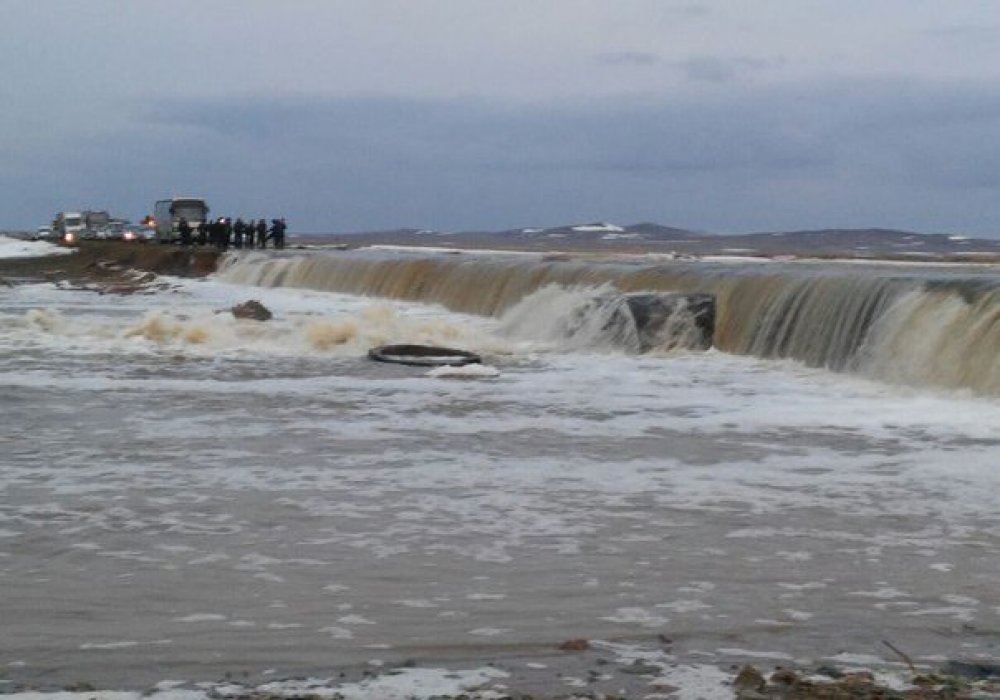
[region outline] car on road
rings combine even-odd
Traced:
[[[111,220],[97,231],[97,238],[105,240],[123,240],[126,227],[130,225],[128,221],[120,220]]]
[[[155,238],[155,228],[147,225],[128,224],[124,226],[121,235],[121,240],[128,242],[147,242]]]

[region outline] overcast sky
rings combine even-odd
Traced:
[[[204,196],[217,215],[286,216],[293,231],[353,231],[415,226],[447,230],[496,229],[605,220],[623,224],[644,221],[722,232],[877,226],[1000,237],[1000,1],[988,0],[352,0],[0,0],[4,34],[0,50],[0,227],[35,227],[65,208],[105,208],[134,220],[151,211],[154,200],[176,194]]]

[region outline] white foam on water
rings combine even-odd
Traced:
[[[468,635],[480,637],[492,637],[503,636],[513,631],[508,628],[484,627],[471,630],[468,631]]]
[[[25,692],[5,693],[5,697],[13,700],[139,700],[143,697],[142,693],[136,692],[103,690],[105,691],[75,692],[71,691],[37,692],[33,691]],[[205,693],[197,691],[190,691],[181,695],[170,694],[171,700],[203,700],[207,697]],[[159,698],[159,694],[155,695]]]
[[[68,354],[114,353],[125,357],[174,355],[223,358],[266,355],[290,357],[362,357],[374,346],[390,343],[461,345],[479,352],[507,352],[506,343],[488,333],[492,323],[487,319],[455,315],[438,308],[296,289],[253,289],[211,280],[170,279],[171,290],[151,296],[106,296],[44,284],[21,285],[10,290],[0,308],[0,353],[4,347]],[[251,298],[261,301],[275,316],[268,322],[235,319],[228,309]]]
[[[346,625],[372,625],[377,624],[373,621],[368,619],[361,615],[354,614],[352,615],[342,616],[336,621]]]
[[[139,692],[107,690],[4,693],[4,698],[11,700],[142,700],[146,698],[154,700],[209,700],[213,698],[241,697],[251,694],[277,698],[312,697],[324,699],[340,698],[344,700],[428,700],[432,698],[466,697],[487,699],[490,690],[484,688],[505,678],[509,675],[497,669],[484,667],[477,669],[453,670],[434,668],[419,668],[399,669],[355,682],[340,682],[328,679],[303,679],[276,681],[254,686],[202,683],[198,689],[179,688],[181,681],[164,681],[151,690]]]
[[[739,648],[718,648],[716,653],[729,657],[757,659],[766,659],[776,661],[791,661],[794,657],[790,654],[779,652],[768,652]]]
[[[180,622],[185,622],[189,623],[196,622],[208,622],[223,621],[227,619],[226,615],[215,613],[198,613],[194,614],[188,615],[182,617],[174,618],[175,621]]]
[[[669,617],[661,616],[642,608],[631,607],[617,609],[613,615],[606,616],[602,618],[611,622],[634,624],[644,628],[653,629],[664,629],[670,621]]]
[[[256,689],[280,697],[300,697],[305,694],[327,697],[338,695],[348,700],[420,700],[427,698],[456,696],[507,677],[508,673],[492,668],[485,668],[455,671],[431,668],[421,669],[402,669],[357,682],[332,685],[328,682],[288,681],[262,685]]]
[[[493,322],[426,307],[296,290],[243,288],[211,281],[181,281],[175,290],[146,298],[111,298],[41,285],[4,290],[0,302],[0,388],[12,401],[0,484],[28,496],[0,507],[4,570],[39,568],[37,592],[59,585],[61,571],[47,567],[66,559],[67,571],[185,582],[177,609],[134,624],[129,633],[84,635],[102,645],[134,640],[136,646],[87,651],[143,656],[143,628],[230,635],[231,644],[294,636],[307,649],[425,648],[429,641],[462,645],[489,639],[527,644],[577,628],[644,638],[672,625],[694,636],[707,627],[760,634],[743,655],[779,654],[818,634],[795,629],[835,629],[829,610],[877,615],[882,602],[918,603],[880,616],[914,634],[998,614],[995,593],[964,587],[989,557],[969,561],[966,548],[990,542],[998,516],[1000,405],[965,393],[900,388],[796,365],[711,352],[652,358],[593,352],[556,353],[544,343],[508,341]],[[501,375],[490,382],[445,382],[416,372],[389,374],[361,362],[367,343],[398,334],[496,351]],[[273,361],[359,360],[310,372],[287,371],[230,376],[246,356]],[[275,312],[276,320],[260,325],[215,312],[256,297]],[[732,578],[719,571],[747,573],[741,591],[763,598],[749,611],[733,606]],[[51,543],[52,561],[26,561],[21,536]],[[229,597],[235,580],[264,595],[242,610]],[[565,619],[548,620],[567,600],[567,590],[579,595]],[[44,428],[18,411],[39,409]],[[130,363],[147,368],[144,374],[121,370]],[[679,678],[702,671],[682,664]],[[488,588],[468,573],[490,575]],[[85,586],[74,604],[89,605]],[[309,335],[319,322],[324,342]]]
[[[492,378],[500,376],[501,373],[499,369],[491,365],[475,364],[461,366],[451,366],[447,365],[431,369],[427,372],[427,376],[438,378]]]
[[[658,677],[650,681],[650,688],[665,687],[671,689],[667,697],[682,700],[728,700],[733,697],[733,692],[731,675],[716,667],[707,665],[687,665],[675,664],[663,668]]]

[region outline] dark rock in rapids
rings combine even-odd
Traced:
[[[734,689],[738,695],[749,692],[758,693],[762,691],[766,686],[766,682],[762,674],[754,666],[746,665],[739,672],[733,682]]]
[[[273,316],[272,312],[259,302],[255,300],[249,300],[243,303],[235,305],[231,309],[233,316],[239,319],[246,319],[260,321],[265,321],[270,320]]]
[[[624,295],[624,303],[614,315],[628,314],[633,319],[636,332],[639,352],[647,352],[654,349],[672,349],[679,348],[699,350],[708,350],[713,344],[716,312],[716,303],[714,295],[699,293],[640,293]]]

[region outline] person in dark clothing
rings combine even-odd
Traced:
[[[233,244],[236,249],[243,249],[243,244],[245,225],[241,218],[238,218],[233,225]]]
[[[249,219],[244,225],[244,247],[248,249],[254,249],[254,223],[253,219]]]
[[[191,228],[186,218],[181,216],[178,223],[178,233],[180,245],[186,247],[190,246],[192,242],[191,232]]]
[[[219,247],[219,226],[216,221],[206,222],[208,242],[212,247]]]
[[[208,221],[203,221],[195,226],[196,236],[196,243],[200,246],[206,245],[208,238]]]
[[[277,249],[284,249],[284,243],[285,233],[287,226],[284,219],[273,219],[272,222],[271,233],[271,237],[274,241],[274,247]]]
[[[267,226],[264,219],[259,219],[256,225],[256,231],[257,247],[261,249],[266,248],[267,232]]]
[[[221,217],[218,222],[219,228],[219,246],[221,250],[228,250],[231,243],[232,227],[231,223],[226,217]]]

